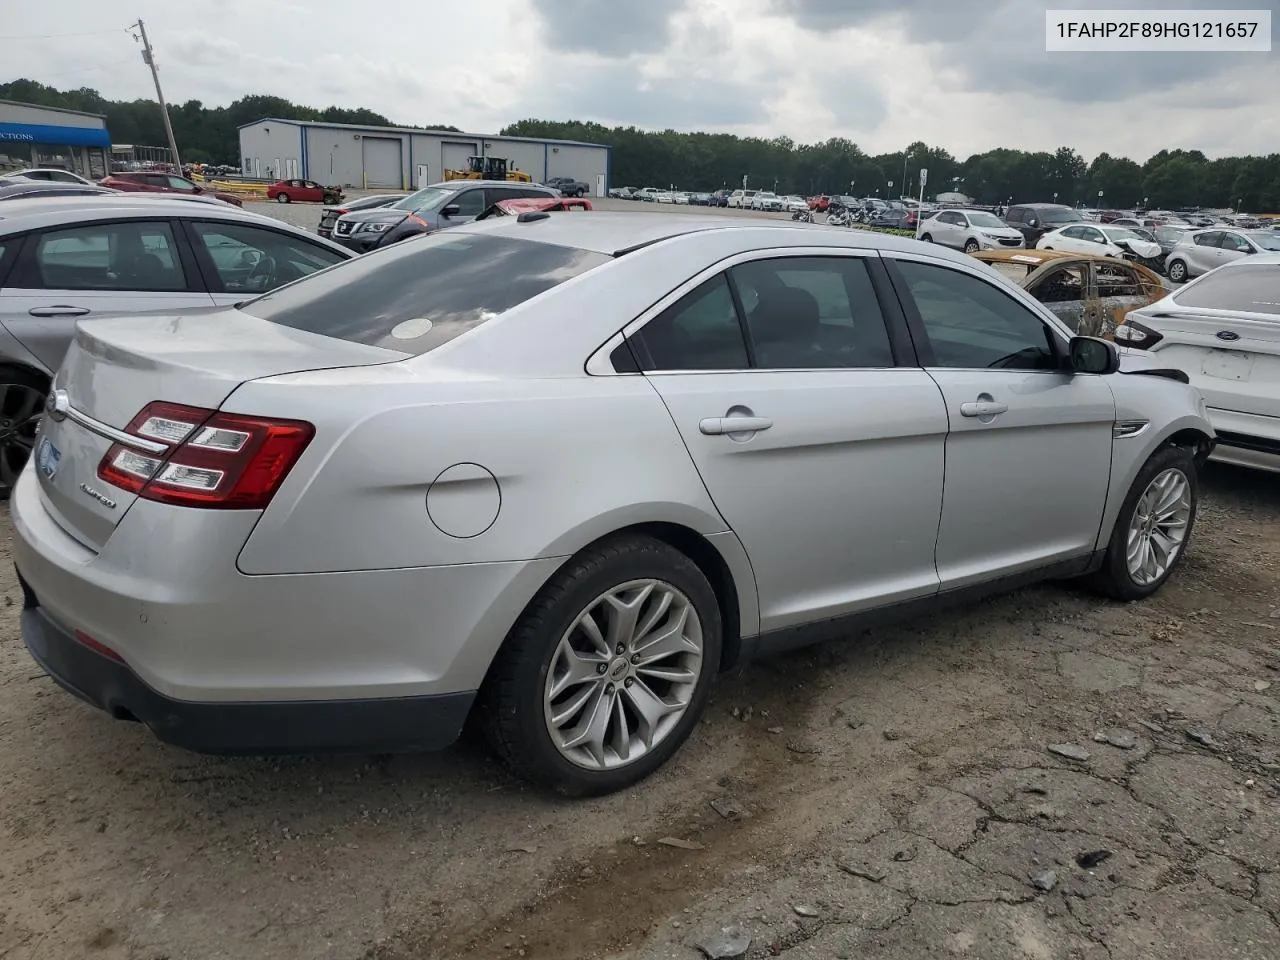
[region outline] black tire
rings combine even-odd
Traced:
[[[289,203],[290,199],[286,192],[282,192],[277,194],[276,201],[279,203]]]
[[[1122,504],[1109,542],[1101,569],[1087,579],[1086,584],[1094,590],[1116,600],[1131,601],[1143,599],[1153,594],[1166,582],[1182,561],[1190,544],[1198,509],[1198,472],[1192,451],[1184,447],[1167,446],[1155,452],[1141,468]],[[1140,584],[1134,581],[1128,570],[1126,551],[1129,527],[1139,500],[1154,479],[1168,469],[1179,469],[1187,479],[1191,495],[1191,508],[1185,536],[1175,557],[1163,576],[1149,584]]]
[[[928,233],[923,233],[920,238],[923,242],[930,243],[934,243],[932,236]]]
[[[967,254],[971,254],[975,252],[979,249],[979,245],[976,240],[970,239],[964,244],[963,251]]]
[[[506,639],[481,690],[477,720],[497,756],[517,775],[571,797],[607,794],[641,781],[667,761],[690,735],[703,712],[721,659],[722,625],[717,597],[704,574],[690,558],[666,544],[646,536],[625,536],[593,546],[569,561],[538,593]],[[599,595],[618,585],[642,578],[661,579],[687,595],[702,622],[703,646],[700,673],[684,714],[666,737],[630,764],[609,770],[587,769],[571,762],[554,746],[543,716],[543,696],[547,675],[559,641],[574,621]]]
[[[1184,261],[1180,260],[1174,260],[1169,263],[1168,268],[1167,275],[1171,282],[1177,283],[1181,283],[1186,281],[1188,274],[1188,268]]]
[[[11,365],[0,365],[0,479],[0,500],[7,500],[32,451],[36,426],[42,413],[49,386],[49,379],[44,374],[29,368]],[[34,416],[14,431],[13,420],[29,412]],[[33,394],[39,398],[34,410],[28,411],[32,404]],[[23,390],[11,390],[10,387],[21,387]]]

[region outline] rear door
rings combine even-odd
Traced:
[[[1186,248],[1186,256],[1191,261],[1192,273],[1196,275],[1202,274],[1216,268],[1224,262],[1220,242],[1222,235],[1222,231],[1208,231],[1194,236],[1192,243]]]
[[[905,330],[876,255],[833,255],[827,251],[746,255],[693,281],[628,333],[643,370],[664,400],[717,507],[748,553],[757,581],[762,629],[766,631],[817,621],[866,608],[932,594],[938,588],[933,556],[942,492],[946,413],[936,385],[906,355]]]
[[[211,306],[213,302],[178,231],[170,221],[159,219],[100,221],[30,233],[0,294],[0,316],[10,332],[52,372],[60,366],[78,320],[107,314],[167,313]]]
[[[1110,479],[1115,401],[1105,377],[1064,373],[1060,361],[1066,340],[1024,302],[972,269],[904,253],[885,254],[900,294],[922,364],[942,391],[949,420],[944,493],[935,559],[942,590],[1010,576],[1062,562],[1081,560],[1092,553],[1098,536]]]

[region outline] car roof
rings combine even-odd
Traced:
[[[919,251],[920,241],[877,232],[799,223],[787,220],[751,219],[710,215],[593,211],[590,216],[551,217],[522,223],[515,217],[492,218],[451,228],[449,232],[489,233],[587,250],[611,256],[617,256],[648,245],[683,236],[710,231],[754,233],[751,241],[763,247],[843,247],[897,251]],[[933,244],[929,255],[962,263],[972,262],[966,255]]]
[[[274,218],[229,205],[210,203],[193,203],[189,200],[153,195],[110,194],[22,198],[6,201],[0,208],[0,235],[114,218],[157,216],[168,218],[221,219],[252,223],[267,223],[289,232],[307,235],[327,246],[323,239]]]

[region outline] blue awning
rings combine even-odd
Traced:
[[[0,123],[0,150],[9,143],[44,144],[63,146],[85,146],[110,148],[112,142],[106,129],[35,124]]]

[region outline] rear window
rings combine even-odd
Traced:
[[[546,291],[611,259],[605,254],[519,239],[473,235],[444,234],[405,242],[321,272],[241,305],[245,313],[295,329],[413,354],[422,354]]]
[[[1202,278],[1175,295],[1175,302],[1182,306],[1207,308],[1234,311],[1280,315],[1280,264],[1240,264],[1209,272]]]

